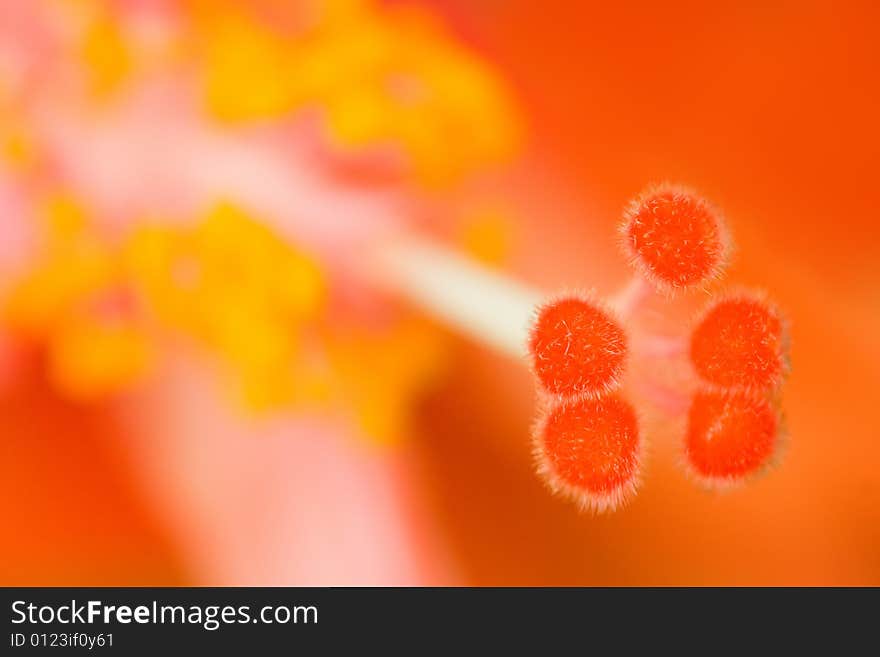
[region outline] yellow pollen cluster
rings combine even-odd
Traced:
[[[479,58],[450,39],[436,23],[414,9],[380,9],[367,3],[348,3],[344,10],[320,12],[315,22],[294,33],[282,33],[242,11],[218,12],[216,8],[195,19],[208,107],[216,117],[232,122],[281,117],[301,108],[316,108],[322,113],[329,138],[342,148],[356,148],[372,145],[392,145],[400,150],[419,181],[434,184],[447,182],[465,171],[509,157],[517,146],[521,129],[516,111],[503,84]]]
[[[85,216],[71,200],[59,197],[49,202],[45,211],[46,237],[39,261],[12,289],[5,303],[5,318],[19,335],[47,344],[48,367],[53,378],[63,391],[77,398],[91,398],[123,388],[147,372],[156,340],[169,329],[192,337],[219,353],[234,369],[248,405],[257,409],[289,401],[293,395],[293,368],[300,326],[320,313],[324,295],[323,277],[315,263],[234,206],[221,204],[191,228],[166,224],[140,224],[118,243],[100,237],[88,226]]]
[[[328,314],[324,275],[313,260],[277,236],[271,229],[232,204],[222,203],[191,225],[141,221],[117,241],[101,238],[75,200],[59,194],[46,202],[40,217],[45,232],[42,251],[28,272],[13,285],[3,300],[2,320],[19,338],[44,347],[48,377],[61,394],[81,401],[98,401],[135,385],[151,372],[168,341],[183,338],[217,355],[246,410],[261,411],[296,406],[340,412],[358,425],[366,436],[383,443],[396,442],[406,434],[411,397],[431,381],[442,363],[445,341],[435,327],[408,317],[393,319],[376,330]]]
[[[42,214],[46,234],[42,251],[29,272],[9,292],[3,308],[4,319],[13,331],[24,339],[45,345],[49,378],[58,388],[73,398],[90,399],[114,392],[146,373],[152,359],[152,349],[128,297],[120,261],[110,245],[99,239],[87,226],[84,214],[70,198],[59,196],[46,201]]]
[[[231,204],[220,204],[192,228],[146,225],[136,228],[125,246],[124,257],[134,289],[158,323],[194,337],[223,355],[235,371],[244,399],[251,408],[266,408],[289,402],[296,398],[293,366],[298,350],[300,328],[320,312],[324,296],[323,277],[315,262],[275,235],[270,229]]]
[[[523,126],[504,82],[476,55],[458,43],[423,10],[364,0],[180,0],[165,11],[95,0],[52,0],[45,3],[54,46],[36,59],[40,72],[59,83],[40,86],[31,104],[22,102],[27,90],[12,77],[0,79],[0,165],[28,197],[27,208],[42,203],[36,218],[38,252],[18,279],[3,282],[0,321],[16,338],[40,347],[49,377],[60,393],[78,400],[99,400],[136,385],[156,369],[170,342],[183,339],[215,353],[247,409],[266,409],[306,404],[351,415],[366,434],[387,442],[402,437],[413,395],[431,380],[443,361],[444,333],[393,308],[378,329],[331,307],[324,273],[313,260],[241,207],[221,202],[199,217],[114,217],[111,227],[96,224],[72,195],[45,196],[55,189],[71,190],[100,213],[89,184],[78,190],[69,186],[104,174],[106,162],[96,155],[96,167],[78,166],[93,156],[87,138],[70,140],[81,153],[63,152],[82,115],[98,126],[120,106],[125,120],[129,105],[139,108],[141,90],[188,89],[203,103],[198,119],[214,130],[271,121],[290,126],[310,126],[309,117],[319,117],[318,149],[343,170],[362,155],[392,153],[401,186],[423,195],[421,186],[449,184],[482,167],[506,160],[517,148]],[[504,217],[490,210],[470,216],[454,238],[475,257],[497,265],[508,248]],[[127,143],[124,130],[138,130],[122,120],[100,136]],[[188,110],[190,95],[184,91],[180,104]],[[247,140],[249,131],[229,130]],[[58,114],[63,120],[39,123]]]

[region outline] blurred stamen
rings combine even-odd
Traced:
[[[513,279],[476,261],[437,244],[415,238],[406,238],[383,245],[376,256],[374,273],[379,285],[403,297],[428,314],[448,326],[500,352],[516,358],[524,358],[529,326],[533,320],[534,310],[546,296],[543,292]]]

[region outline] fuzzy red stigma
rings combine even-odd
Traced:
[[[624,330],[614,318],[597,304],[580,295],[571,295],[548,302],[540,308],[531,331],[528,345],[534,371],[542,388],[548,393],[563,397],[595,397],[617,388],[624,367],[627,351],[627,339]]]
[[[585,399],[567,402],[558,402],[550,408],[536,427],[535,450],[539,470],[553,490],[574,499],[583,508],[598,511],[613,510],[635,492],[640,468],[641,444],[637,417],[631,404],[616,395],[597,400]]]
[[[662,288],[681,288],[700,284],[719,275],[724,265],[728,249],[726,230],[718,213],[701,197],[685,189],[668,185],[663,185],[652,188],[630,204],[625,213],[622,230],[625,247],[634,263],[647,278]]]
[[[711,485],[722,485],[736,482],[749,475],[757,472],[768,463],[776,451],[780,426],[778,413],[767,399],[740,392],[725,392],[703,391],[695,395],[689,413],[685,447],[687,463],[696,476]]]
[[[743,294],[725,298],[711,305],[692,333],[690,344],[690,359],[699,377],[712,386],[733,389],[745,389],[759,392],[772,390],[781,382],[787,367],[787,339],[784,321],[776,309],[759,297]]]

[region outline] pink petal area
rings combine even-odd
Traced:
[[[56,61],[61,37],[61,26],[43,3],[18,0],[0,0],[0,82],[0,93],[5,93],[11,90],[20,93],[35,91],[50,73],[50,69]]]
[[[172,218],[193,217],[221,199],[236,202],[276,228],[283,235],[333,263],[357,253],[366,241],[402,223],[403,203],[394,193],[340,185],[316,161],[310,137],[297,138],[296,129],[288,125],[251,129],[214,126],[195,111],[196,103],[181,82],[155,81],[140,87],[122,102],[99,112],[69,104],[63,113],[54,105],[38,115],[40,134],[53,155],[59,173],[103,220],[118,228],[146,217]]]
[[[6,288],[9,280],[27,263],[35,251],[36,239],[34,227],[34,218],[31,211],[29,200],[18,184],[0,169],[0,292]]]
[[[130,420],[131,452],[159,514],[170,523],[181,544],[196,582],[205,585],[430,585],[454,583],[451,569],[439,546],[435,532],[425,526],[417,495],[400,452],[371,448],[340,423],[324,418],[295,415],[263,419],[240,417],[216,391],[215,377],[197,364],[179,364],[160,383],[125,405],[125,417]]]

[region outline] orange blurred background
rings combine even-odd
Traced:
[[[675,435],[667,428],[653,435],[642,492],[626,508],[607,516],[588,516],[550,495],[534,473],[529,440],[534,391],[525,367],[451,333],[442,375],[411,401],[415,417],[408,437],[381,457],[401,483],[393,487],[410,537],[404,541],[420,575],[373,582],[490,585],[880,585],[880,433],[873,413],[880,397],[880,244],[874,188],[880,150],[879,9],[872,3],[607,3],[443,0],[417,3],[445,21],[456,39],[486,59],[511,88],[525,119],[525,151],[491,185],[516,212],[510,223],[509,274],[548,289],[587,284],[610,293],[630,275],[613,237],[625,201],[651,180],[683,181],[724,208],[737,246],[728,280],[768,290],[790,317],[793,371],[783,393],[789,443],[781,466],[746,488],[723,494],[706,493],[687,480],[676,460]],[[25,368],[0,399],[0,581],[4,584],[196,584],[252,581],[239,570],[212,582],[194,572],[178,527],[147,493],[127,448],[125,413],[63,399],[34,368]],[[359,583],[362,578],[333,563],[323,565],[324,583]],[[350,522],[326,506],[321,523]],[[278,576],[277,584],[312,583],[308,577]],[[296,559],[297,540],[289,541],[290,558]]]

